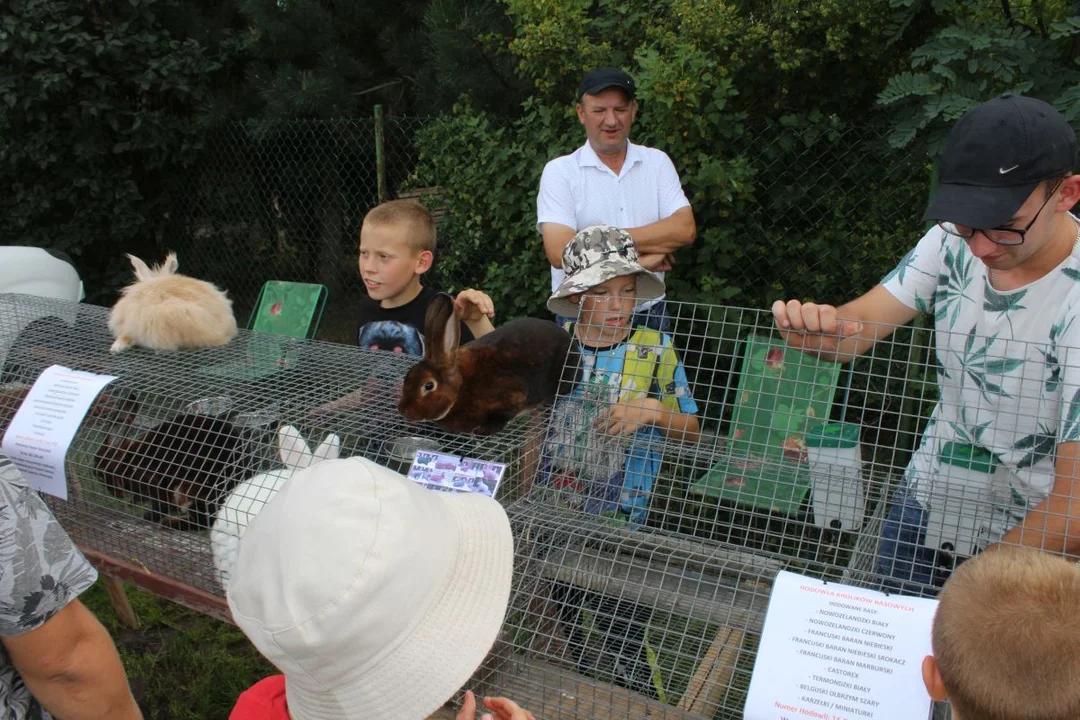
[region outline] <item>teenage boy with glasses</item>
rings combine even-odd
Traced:
[[[1026,545],[1057,553],[1080,553],[1080,451],[1080,224],[1070,211],[1080,197],[1080,176],[1074,175],[1076,143],[1074,130],[1054,108],[1034,98],[1005,95],[971,109],[952,128],[940,162],[940,183],[923,218],[937,222],[880,285],[841,307],[779,300],[772,307],[776,323],[789,345],[844,363],[860,355],[922,311],[934,316],[939,399],[885,518],[877,568],[884,575],[922,585],[905,589],[918,592],[940,584],[963,557],[929,541],[944,524],[941,487],[979,497],[986,516],[967,539],[976,552],[995,543]],[[992,472],[965,474],[986,480],[963,480],[942,457],[959,447],[987,459]]]

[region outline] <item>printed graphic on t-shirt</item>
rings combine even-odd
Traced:
[[[360,328],[358,343],[360,347],[376,350],[383,350],[419,356],[424,354],[424,343],[422,334],[417,328],[400,322],[387,320],[367,323]]]

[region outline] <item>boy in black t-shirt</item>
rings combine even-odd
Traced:
[[[436,239],[434,218],[424,206],[414,200],[392,200],[376,206],[367,213],[361,226],[358,265],[368,295],[360,301],[357,338],[360,347],[422,356],[424,351],[423,329],[427,308],[436,291],[421,284],[420,278],[432,265]],[[489,296],[479,290],[465,289],[455,297],[456,312],[461,319],[461,345],[492,331],[493,304]],[[385,400],[381,393],[400,393],[401,377],[379,378],[377,369],[365,386],[313,409],[312,416],[356,411]]]
[[[361,301],[357,343],[362,347],[423,355],[423,329],[426,310],[436,291],[421,284],[420,278],[432,265],[436,239],[434,218],[424,206],[414,200],[392,200],[377,206],[368,212],[361,227],[358,267],[369,296]],[[467,289],[460,292],[454,300],[462,321],[461,344],[492,331],[493,304],[489,296],[479,290]]]

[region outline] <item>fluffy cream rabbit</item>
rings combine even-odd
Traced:
[[[134,267],[136,282],[123,289],[121,297],[112,309],[108,323],[115,340],[110,349],[111,353],[119,353],[134,344],[156,350],[171,350],[225,345],[236,334],[237,328],[230,301],[224,292],[208,282],[177,274],[178,262],[175,253],[169,253],[162,265],[151,268],[134,255],[127,255]]]

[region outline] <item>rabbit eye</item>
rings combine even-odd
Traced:
[[[436,386],[436,382],[433,380],[429,380],[423,385],[423,390],[425,394],[429,393],[434,390]]]

